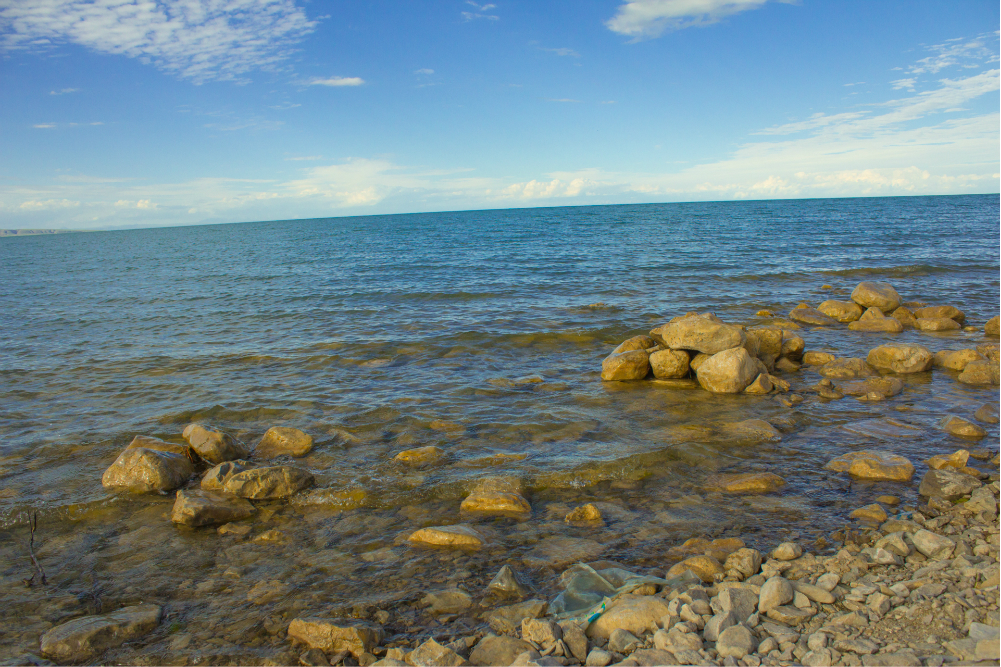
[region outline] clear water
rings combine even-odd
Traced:
[[[364,614],[366,605],[396,610],[390,631],[457,633],[480,622],[470,615],[442,627],[408,604],[428,588],[458,583],[477,595],[502,562],[512,562],[545,594],[562,566],[551,553],[562,537],[640,569],[666,567],[666,550],[691,536],[728,534],[763,547],[791,534],[805,542],[844,524],[849,511],[887,491],[913,503],[916,484],[860,484],[822,470],[831,457],[861,447],[891,450],[916,462],[969,445],[998,449],[998,426],[977,445],[946,436],[934,425],[946,413],[968,417],[999,390],[960,385],[948,370],[907,377],[905,393],[886,402],[822,401],[804,390],[820,378],[809,367],[785,376],[807,401],[790,409],[770,397],[722,396],[646,383],[601,383],[599,362],[616,344],[689,310],[712,310],[726,321],[754,325],[760,308],[784,315],[799,302],[846,298],[861,280],[887,280],[909,301],[956,305],[981,332],[877,334],[803,328],[807,348],[856,357],[889,339],[954,350],[986,342],[981,325],[999,311],[999,197],[993,195],[555,208],[363,217],[5,238],[0,244],[0,608],[17,610],[17,621],[0,623],[0,655],[33,648],[45,627],[68,617],[141,599],[167,604],[171,623],[120,654],[122,660],[253,662],[287,646],[265,620],[318,608]],[[252,445],[271,425],[295,426],[315,436],[315,450],[297,463],[313,471],[320,486],[352,491],[355,501],[339,506],[266,505],[250,536],[277,527],[289,540],[280,546],[174,528],[166,517],[172,497],[114,498],[100,484],[101,474],[136,433],[175,440],[190,421],[212,422]],[[431,553],[400,545],[401,538],[421,526],[459,522],[458,504],[475,478],[498,475],[520,478],[533,505],[533,519],[481,521],[491,546],[473,555]],[[704,490],[705,476],[720,470],[777,471],[789,484],[778,494],[735,501]],[[768,419],[784,433],[780,443],[754,443],[728,437],[724,424],[750,418]],[[45,588],[26,588],[28,516],[40,517],[36,545],[51,580]],[[444,464],[416,471],[392,461],[401,449],[435,443],[450,453]],[[588,500],[607,503],[605,528],[573,528],[561,520],[569,509]],[[246,601],[248,588],[266,579],[288,581],[291,591],[264,606]],[[893,437],[866,426],[889,417],[914,427],[916,437]]]

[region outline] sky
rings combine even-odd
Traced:
[[[471,209],[684,201],[986,193],[999,192],[999,7],[997,2],[762,0],[439,0],[435,2],[272,0],[0,0],[0,228],[94,229]]]

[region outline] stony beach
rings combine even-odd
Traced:
[[[830,458],[817,474],[864,488],[869,501],[843,513],[842,527],[808,539],[775,541],[752,530],[688,520],[679,524],[690,536],[671,542],[637,518],[650,507],[679,511],[713,497],[746,509],[788,493],[786,471],[723,469],[663,505],[641,474],[612,483],[630,502],[588,501],[587,492],[504,474],[505,457],[494,457],[466,486],[447,523],[434,510],[393,509],[414,527],[402,530],[363,510],[372,500],[363,488],[323,484],[301,461],[312,461],[314,436],[293,426],[272,426],[252,445],[209,423],[189,423],[174,439],[138,434],[104,472],[99,482],[120,502],[87,518],[91,526],[110,510],[120,524],[139,527],[118,532],[118,549],[143,559],[143,541],[157,540],[181,550],[216,544],[214,556],[193,561],[190,572],[176,571],[169,558],[155,561],[163,575],[149,581],[106,582],[93,573],[55,568],[63,550],[86,548],[79,534],[54,541],[31,522],[10,533],[26,544],[21,561],[4,566],[4,586],[21,588],[4,639],[4,664],[57,664],[470,665],[901,665],[998,664],[998,443],[984,436],[998,421],[998,316],[974,324],[955,306],[907,302],[887,283],[863,281],[847,299],[798,304],[784,317],[760,311],[758,325],[729,324],[711,313],[687,313],[619,344],[601,363],[601,380],[611,389],[647,383],[658,391],[715,397],[741,393],[792,411],[843,399],[875,404],[903,399],[914,379],[945,372],[954,382],[991,391],[995,399],[969,414],[944,414],[936,426],[958,445],[915,462],[887,447],[858,448]],[[338,544],[314,531],[326,524],[359,531],[366,522],[389,534],[386,546],[362,554],[363,562],[391,564],[415,553],[397,576],[420,578],[419,591],[386,581],[352,603],[332,603],[321,583],[331,576],[364,576]],[[678,444],[712,438],[741,443],[780,442],[796,423],[780,416],[674,431]],[[419,476],[449,462],[448,438],[437,443],[396,449],[390,464]],[[845,337],[882,336],[864,358],[838,356],[830,344],[812,348],[811,333],[831,330]],[[885,340],[886,334],[960,332],[982,339],[959,349]],[[250,576],[264,553],[289,563],[285,576]],[[859,426],[908,438],[908,423],[883,418]],[[644,530],[645,548],[629,561],[610,557]],[[531,548],[512,558],[504,544],[520,531]],[[200,628],[201,613],[216,617],[238,597],[228,617]],[[604,544],[610,526],[628,523],[630,533]],[[446,435],[458,427],[444,421],[432,427]]]

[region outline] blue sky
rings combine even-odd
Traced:
[[[673,201],[999,192],[999,7],[992,2],[692,0],[351,2],[289,0],[0,0],[0,226],[76,228],[186,224],[461,209]]]

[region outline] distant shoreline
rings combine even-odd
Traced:
[[[56,229],[0,229],[0,237],[19,236],[28,236],[48,234],[72,233],[80,230]]]

